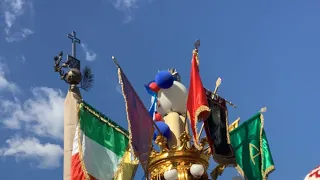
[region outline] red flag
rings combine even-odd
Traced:
[[[194,143],[197,144],[198,137],[197,128],[196,126],[199,119],[200,119],[204,120],[208,118],[210,111],[208,104],[206,95],[205,90],[203,86],[199,72],[198,63],[199,65],[198,58],[198,51],[196,48],[193,52],[191,67],[190,81],[188,98],[187,103],[187,110],[188,118],[190,119],[192,131],[193,133]]]

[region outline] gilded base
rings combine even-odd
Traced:
[[[190,180],[194,179],[190,172],[190,167],[194,164],[199,164],[203,165],[205,172],[201,179],[208,179],[206,173],[209,163],[208,164],[209,159],[209,155],[202,150],[204,149],[198,149],[193,146],[190,149],[187,145],[187,143],[191,139],[187,133],[182,133],[180,138],[181,144],[180,148],[175,146],[170,149],[164,146],[165,140],[160,135],[156,140],[157,144],[161,144],[160,147],[160,152],[152,151],[148,168],[150,175],[150,180],[155,180],[164,179],[164,173],[169,170],[174,169],[178,170],[178,180]]]

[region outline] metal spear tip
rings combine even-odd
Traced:
[[[121,68],[120,67],[115,57],[113,56],[111,57],[117,68]]]
[[[222,79],[219,77],[218,78],[216,81],[216,87],[219,87],[221,84]]]
[[[195,49],[198,49],[200,46],[200,39],[196,40],[196,42],[194,44]]]

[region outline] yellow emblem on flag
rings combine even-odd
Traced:
[[[253,164],[255,165],[255,158],[258,157],[259,157],[260,153],[261,155],[259,148],[255,146],[255,145],[250,143],[249,146],[250,157]]]

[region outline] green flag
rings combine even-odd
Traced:
[[[264,119],[262,114],[258,113],[242,124],[237,128],[230,132],[230,139],[235,155],[237,163],[237,170],[248,180],[263,180],[267,179],[268,174],[270,173],[275,169],[273,160],[265,132],[263,128],[263,123]]]

